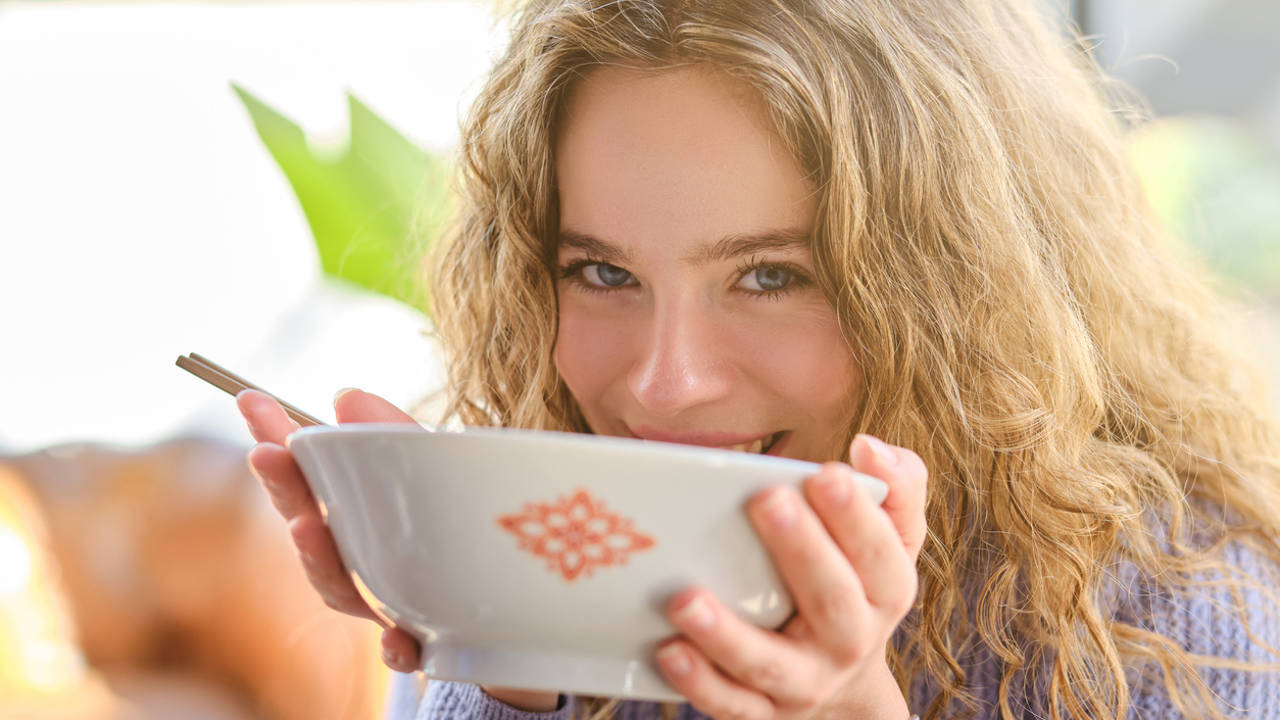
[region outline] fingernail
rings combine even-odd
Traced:
[[[701,631],[709,630],[714,622],[714,616],[706,601],[701,596],[696,596],[693,600],[676,612],[675,619],[677,625],[691,629]]]
[[[785,528],[791,525],[796,517],[796,510],[789,493],[786,488],[776,488],[766,499],[760,508],[762,513],[769,522],[778,528]]]
[[[384,663],[395,668],[399,668],[403,664],[401,656],[393,650],[383,646],[382,652]]]
[[[669,645],[660,649],[657,654],[657,661],[672,675],[684,675],[690,673],[692,666],[689,657],[680,645]]]
[[[334,397],[334,401],[335,403],[342,397],[346,394],[357,390],[357,388],[349,387],[338,390]]]
[[[887,444],[871,435],[860,434],[858,437],[862,438],[874,455],[878,464],[884,467],[896,465],[897,461],[897,456]]]
[[[253,475],[260,481],[264,481],[264,477],[254,463],[252,457],[252,451],[246,456],[246,465]]]
[[[847,503],[851,496],[849,479],[844,472],[833,471],[823,475],[820,481],[820,489],[829,505],[841,506]]]

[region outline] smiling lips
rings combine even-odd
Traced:
[[[641,439],[680,444],[692,445],[760,454],[766,454],[778,445],[779,441],[786,435],[787,431],[779,431],[774,433],[756,436],[737,434],[712,432],[706,433],[672,433],[649,427],[642,426],[635,428],[628,428],[634,436]]]
[[[758,454],[762,454],[766,453],[776,445],[784,433],[784,431],[780,431],[769,435],[761,437],[746,443],[740,443],[724,447],[722,449],[747,452]]]

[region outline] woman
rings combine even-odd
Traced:
[[[712,445],[740,445],[828,463],[799,496],[777,488],[754,499],[748,513],[797,600],[799,615],[778,634],[743,627],[715,598],[695,587],[674,597],[668,613],[679,634],[654,660],[690,705],[665,708],[433,682],[420,717],[538,717],[539,712],[730,718],[933,717],[1280,717],[1276,588],[1280,583],[1280,436],[1219,330],[1222,322],[1202,282],[1175,265],[1124,161],[1120,133],[1081,54],[1069,52],[1031,0],[535,1],[522,8],[510,47],[479,98],[464,133],[460,222],[435,275],[436,320],[451,361],[452,416],[468,424],[563,429]],[[366,615],[282,443],[289,424],[262,395],[245,394],[240,404],[260,444],[249,458],[290,523],[314,584],[336,609]],[[376,398],[355,391],[336,401],[341,421],[409,419]],[[891,497],[881,509],[846,491],[846,463],[887,480]],[[396,629],[383,635],[389,666],[411,671],[418,649]]]

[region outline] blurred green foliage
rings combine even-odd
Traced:
[[[349,93],[350,136],[345,148],[338,153],[315,148],[308,142],[302,128],[241,87],[233,84],[233,88],[246,108],[263,143],[289,180],[313,233],[323,272],[398,300],[427,313],[430,309],[424,283],[423,255],[438,236],[452,206],[448,163],[415,145]]]
[[[1140,129],[1130,141],[1132,157],[1153,206],[1174,233],[1185,240],[1220,277],[1225,290],[1240,295],[1249,295],[1272,301],[1280,300],[1280,165],[1261,138],[1250,132],[1244,124],[1224,118],[1201,117],[1159,119]]]

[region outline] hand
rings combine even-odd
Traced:
[[[237,404],[253,436],[260,443],[249,451],[249,466],[267,491],[274,505],[287,522],[294,543],[298,550],[309,581],[329,607],[347,614],[375,620],[379,620],[358,593],[338,554],[331,534],[322,519],[317,505],[292,455],[284,446],[285,438],[299,427],[269,395],[247,389],[237,394]],[[382,398],[356,390],[339,392],[334,402],[339,423],[372,422],[415,422],[412,418]],[[384,663],[392,669],[401,672],[415,672],[419,665],[419,648],[415,639],[400,628],[384,626],[381,645]]]
[[[886,481],[890,492],[880,508],[855,484],[849,465],[829,462],[803,485],[806,502],[787,485],[762,491],[749,502],[747,513],[795,600],[798,614],[777,633],[746,623],[708,591],[693,587],[674,596],[667,615],[683,635],[661,646],[657,654],[658,665],[670,683],[704,714],[726,720],[811,718],[829,710],[834,716],[901,720],[910,714],[884,657],[889,639],[914,602],[919,582],[915,565],[925,534],[924,504],[928,471],[916,453],[859,435],[849,451],[853,468]]]
[[[329,607],[344,613],[381,622],[360,596],[341,560],[333,540],[296,462],[285,446],[285,438],[299,427],[269,395],[246,389],[237,395],[237,403],[253,437],[260,443],[249,452],[250,467],[266,489],[274,505],[288,523],[292,538],[300,554],[308,579]],[[417,423],[411,417],[380,397],[357,390],[346,390],[338,393],[333,403],[339,424],[368,422]],[[394,626],[384,626],[381,643],[384,663],[393,670],[407,673],[416,671],[420,665],[420,649],[416,640],[406,632]],[[485,691],[497,699],[522,710],[539,711],[555,709],[559,694],[485,687]]]

